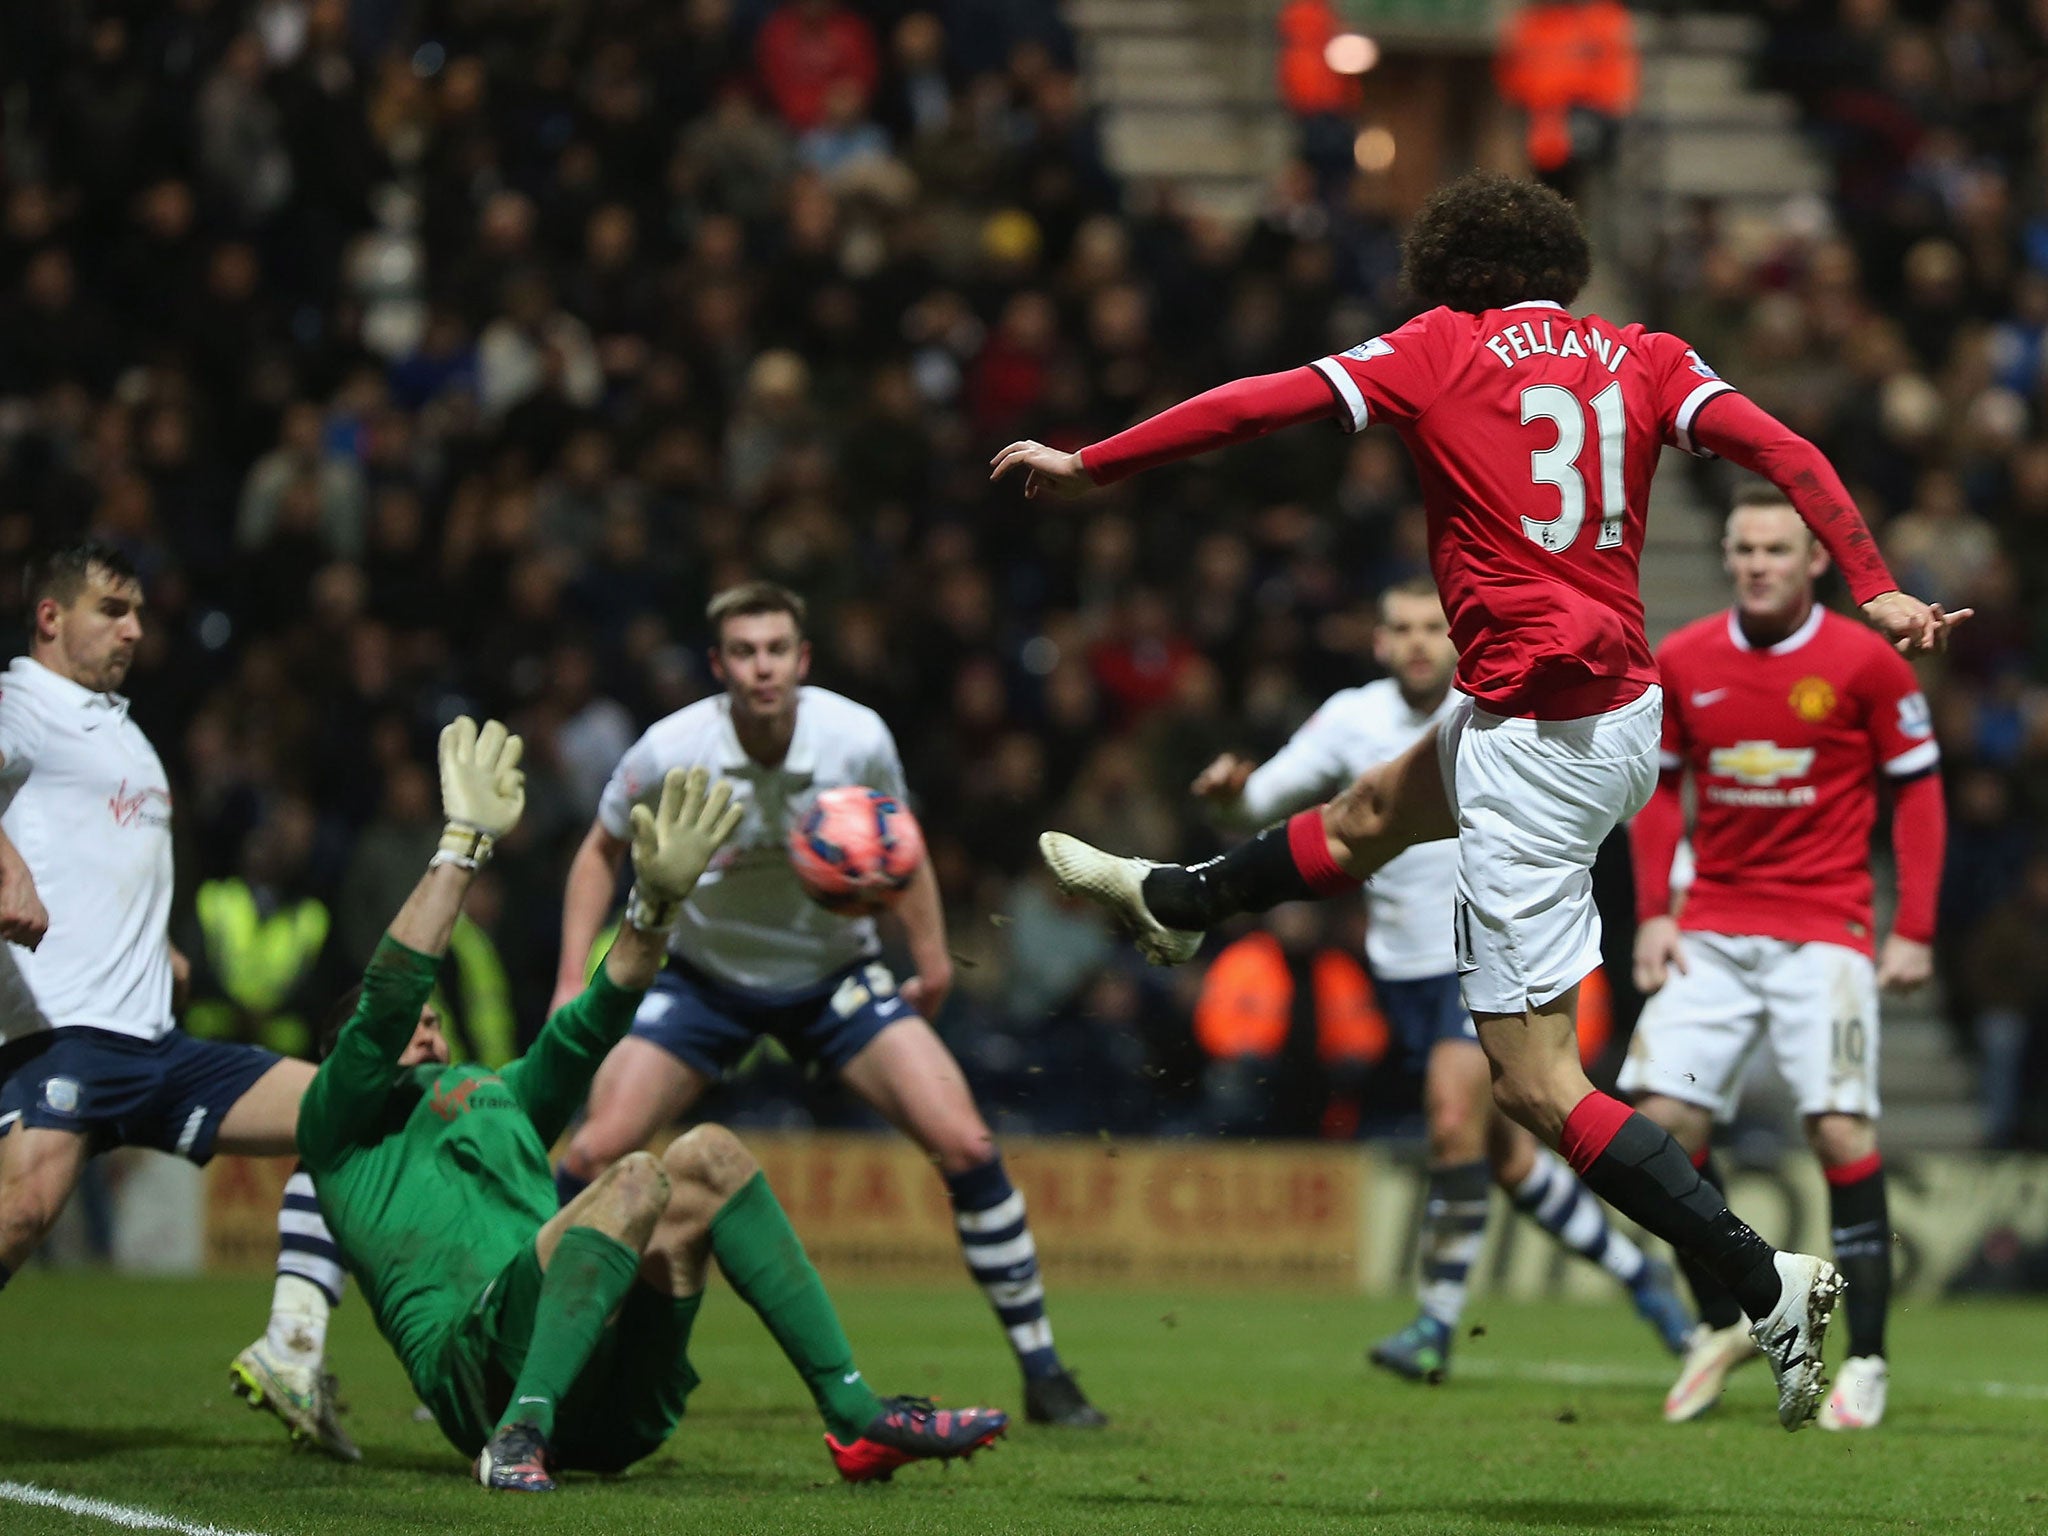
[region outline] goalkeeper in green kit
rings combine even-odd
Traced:
[[[755,1162],[731,1132],[705,1124],[676,1139],[659,1158],[642,1151],[623,1158],[559,1211],[546,1152],[583,1100],[596,1067],[629,1026],[641,994],[657,973],[678,908],[740,817],[725,782],[709,788],[703,769],[668,774],[657,809],[633,811],[633,892],[618,937],[585,992],[553,1013],[529,1053],[498,1071],[453,1065],[428,996],[473,874],[524,808],[519,739],[493,720],[480,731],[465,717],[442,732],[439,767],[448,826],[431,866],[389,927],[355,996],[344,999],[320,1043],[324,1062],[301,1103],[297,1141],[329,1226],[378,1324],[437,1423],[490,1489],[551,1491],[556,1469],[617,1471],[655,1451],[676,1427],[696,1378],[685,1353],[711,1259],[761,1318],[815,1397],[837,1469],[851,1482],[883,1477],[910,1460],[968,1455],[1002,1434],[1007,1417],[993,1409],[940,1410],[920,1398],[878,1398],[863,1380],[827,1294]]]

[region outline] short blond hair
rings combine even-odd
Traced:
[[[714,647],[722,642],[723,623],[733,618],[763,614],[785,613],[791,616],[800,639],[807,634],[807,605],[802,597],[782,585],[766,580],[751,580],[728,588],[714,595],[707,605],[705,616],[711,630]]]

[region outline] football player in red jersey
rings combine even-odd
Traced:
[[[1658,651],[1664,699],[1661,782],[1631,829],[1637,876],[1636,982],[1650,998],[1620,1080],[1643,1113],[1669,1130],[1706,1174],[1712,1120],[1733,1113],[1746,1060],[1768,1038],[1779,1072],[1796,1094],[1809,1141],[1827,1176],[1835,1259],[1848,1283],[1849,1357],[1819,1419],[1830,1430],[1874,1427],[1886,1407],[1884,1331],[1891,1276],[1885,1180],[1876,1137],[1878,989],[1918,986],[1929,978],[1945,832],[1938,752],[1927,702],[1910,667],[1870,630],[1819,607],[1813,586],[1827,559],[1780,492],[1756,485],[1739,496],[1723,541],[1736,604],[1677,631]],[[1728,1370],[1754,1352],[1733,1296],[1688,1265],[1703,1319],[1664,1407],[1669,1420],[1692,1419],[1716,1402]],[[1891,783],[1899,902],[1891,936],[1875,947],[1869,850],[1881,779]],[[1684,827],[1681,784],[1689,773],[1695,785],[1694,881],[1681,902],[1673,902],[1670,871]]]
[[[1731,389],[1680,339],[1565,309],[1590,277],[1590,249],[1571,204],[1536,183],[1476,173],[1442,188],[1421,210],[1404,245],[1404,278],[1428,310],[1393,332],[1302,368],[1226,384],[1074,453],[1022,441],[996,455],[993,475],[1024,469],[1026,495],[1075,494],[1150,467],[1288,427],[1332,418],[1349,431],[1383,419],[1407,442],[1422,485],[1434,573],[1460,653],[1458,708],[1409,752],[1362,776],[1340,795],[1200,866],[1152,866],[1049,832],[1040,844],[1061,887],[1105,904],[1160,964],[1191,958],[1204,930],[1230,915],[1350,889],[1414,842],[1455,836],[1460,843],[1456,932],[1462,991],[1493,1069],[1497,1103],[1566,1158],[1595,1193],[1699,1263],[1739,1299],[1778,1377],[1780,1422],[1792,1430],[1811,1422],[1825,1383],[1819,1348],[1842,1284],[1831,1263],[1774,1250],[1738,1219],[1663,1128],[1591,1086],[1578,1061],[1574,1025],[1579,984],[1600,958],[1590,871],[1600,840],[1648,801],[1657,781],[1661,693],[1642,619],[1637,568],[1651,479],[1663,444],[1720,454],[1778,483],[1833,556],[1874,625],[1903,648],[1937,648],[1957,618],[1899,592],[1846,490],[1816,449]]]

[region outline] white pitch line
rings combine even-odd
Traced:
[[[1572,1386],[1664,1386],[1670,1374],[1643,1367],[1606,1366],[1571,1362],[1522,1363],[1490,1359],[1464,1360],[1455,1367],[1459,1375],[1516,1379]],[[1935,1383],[1940,1390],[1954,1395],[2021,1400],[2048,1401],[2048,1384],[1968,1380],[1943,1380]]]
[[[79,1517],[97,1519],[129,1530],[173,1532],[178,1536],[261,1536],[261,1533],[234,1530],[210,1524],[197,1524],[147,1510],[96,1499],[66,1494],[28,1484],[0,1480],[0,1501],[53,1509]]]

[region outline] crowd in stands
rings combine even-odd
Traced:
[[[551,987],[563,870],[615,759],[646,723],[706,692],[704,599],[742,575],[782,579],[811,601],[818,681],[878,707],[898,735],[946,897],[961,980],[943,1025],[1001,1124],[1060,1130],[1212,1129],[1231,1120],[1190,1026],[1199,974],[1148,973],[1044,880],[1031,840],[1053,824],[1155,857],[1217,846],[1184,786],[1217,749],[1267,753],[1329,692],[1368,677],[1372,595],[1425,564],[1423,520],[1396,440],[1305,430],[1063,506],[986,485],[989,455],[1019,435],[1074,447],[1222,378],[1294,365],[1400,321],[1397,222],[1381,180],[1288,167],[1245,229],[1110,175],[1068,35],[1049,0],[593,0],[565,6],[394,0],[9,0],[0,31],[0,587],[37,543],[90,530],[127,548],[148,578],[150,633],[128,688],[176,783],[182,893],[215,883],[259,923],[290,919],[298,964],[255,967],[190,895],[178,924],[219,1030],[281,1039],[358,965],[435,841],[432,735],[456,711],[502,714],[528,739],[529,813],[472,902],[478,960],[446,983],[481,1052],[534,1028]],[[1978,609],[1938,693],[1956,806],[1950,981],[1972,1047],[2038,1035],[2039,971],[1978,954],[2048,903],[2048,850],[2028,847],[2048,764],[2048,714],[2029,679],[2048,555],[2048,449],[2035,437],[2048,318],[2048,239],[2031,224],[2033,74],[2016,74],[1992,6],[1959,0],[1929,29],[1863,0],[1857,54],[1802,98],[1841,166],[1842,198],[1756,236],[1712,219],[1667,275],[1672,322],[1725,371],[1837,453],[1910,586]],[[840,1112],[771,1062],[750,1105],[760,1115]],[[1331,910],[1324,942],[1349,947],[1357,916]]]

